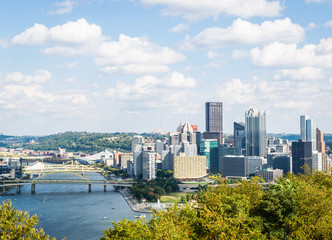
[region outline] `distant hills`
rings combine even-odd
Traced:
[[[24,148],[33,150],[50,151],[54,151],[60,148],[66,149],[69,152],[79,152],[92,153],[105,150],[106,149],[114,149],[129,152],[131,149],[131,137],[138,133],[126,133],[122,132],[110,133],[100,133],[78,132],[65,132],[41,137],[39,136],[22,136],[0,135],[0,146],[10,148]],[[287,139],[291,141],[296,141],[300,138],[300,134],[266,134],[270,137],[277,137],[283,139]],[[166,136],[154,135],[156,134],[143,133],[142,135],[146,138],[153,140],[154,139],[161,139]],[[328,146],[332,146],[332,134],[324,134],[324,139]]]

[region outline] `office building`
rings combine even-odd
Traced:
[[[292,172],[292,166],[291,157],[287,154],[269,154],[267,157],[268,163],[267,167],[270,168],[283,170],[283,173],[286,174],[289,172]]]
[[[181,153],[180,156],[174,156],[173,161],[173,174],[174,178],[179,179],[195,179],[204,177],[207,175],[206,164],[206,156],[185,156]]]
[[[300,138],[298,142],[292,142],[292,170],[294,174],[303,173],[304,173],[304,169],[303,168],[305,164],[307,164],[311,171],[312,165],[312,143],[310,142],[305,142],[301,139]]]
[[[246,157],[242,156],[226,155],[221,158],[221,172],[223,177],[248,177],[248,160]]]
[[[134,172],[133,170],[135,176],[139,176],[143,171],[143,164],[142,160],[143,162],[142,155],[142,151],[141,149],[136,151],[133,154],[133,163],[134,169],[133,168]]]
[[[283,170],[279,169],[262,169],[260,170],[256,170],[255,172],[255,176],[261,176],[265,182],[274,182],[274,180],[283,176]]]
[[[300,118],[300,131],[301,139],[304,141],[306,141],[306,120],[310,118],[309,117],[308,115],[301,115]]]
[[[131,147],[132,153],[133,153],[140,148],[144,141],[144,138],[142,136],[138,135],[133,137],[132,136],[131,143]]]
[[[204,139],[216,139],[218,140],[218,144],[222,144],[223,142],[223,111],[222,102],[206,102],[205,105],[205,110],[206,126],[206,130],[203,135],[204,135]]]
[[[211,149],[213,148],[217,148],[218,150],[218,143],[217,139],[205,139],[201,141],[200,146],[200,153],[198,154],[206,156],[207,160],[207,168],[210,169],[211,157]],[[212,156],[212,158],[218,158],[218,156]],[[218,161],[218,159],[213,159],[214,161]]]
[[[316,131],[316,137],[317,147],[317,151],[323,154],[325,153],[325,147],[324,136],[321,130],[317,128]]]
[[[312,151],[316,151],[317,150],[316,135],[316,128],[314,122],[315,121],[311,119],[307,119],[306,122],[306,141],[308,142],[312,142]]]
[[[263,157],[255,156],[249,156],[251,157],[247,157],[248,161],[248,176],[254,175],[256,170],[261,169],[262,167],[264,158]]]
[[[236,155],[245,155],[245,150],[246,146],[245,139],[245,123],[239,122],[240,123],[234,122],[234,147],[236,150],[235,156]]]
[[[144,151],[143,152],[142,156],[143,172],[142,170],[143,175],[143,179],[145,179],[150,180],[155,178],[156,176],[156,152]]]
[[[318,171],[322,171],[323,169],[323,162],[322,153],[318,152],[319,151],[314,151],[312,154],[312,164],[311,168],[313,172],[314,169]]]
[[[245,126],[246,148],[246,155],[249,156],[258,156],[265,157],[266,155],[266,113],[259,110],[255,108],[253,108],[246,112],[245,117]]]

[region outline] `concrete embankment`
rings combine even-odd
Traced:
[[[137,203],[130,194],[127,190],[119,190],[119,191],[130,207],[133,211],[143,213],[153,213],[153,211],[149,209],[149,205],[148,207],[145,203]]]

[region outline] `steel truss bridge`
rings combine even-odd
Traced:
[[[102,169],[97,168],[72,162],[71,164],[53,165],[42,164],[39,168],[26,168],[24,171],[25,174],[35,175],[39,175],[39,177],[32,179],[24,180],[20,179],[16,180],[3,180],[2,183],[0,181],[0,190],[2,187],[2,192],[4,193],[8,187],[17,187],[17,193],[21,193],[21,187],[25,185],[31,185],[31,192],[35,194],[35,184],[73,184],[88,185],[88,191],[91,192],[91,185],[104,185],[104,191],[106,192],[107,185],[111,185],[117,189],[127,188],[132,186],[133,182],[132,180],[91,180],[84,176],[85,173],[103,173]],[[44,179],[45,176],[55,173],[67,173],[75,175],[79,177],[78,179]]]

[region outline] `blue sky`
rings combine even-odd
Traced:
[[[232,0],[63,0],[53,1],[37,0],[31,1],[13,0],[0,2],[0,133],[19,135],[43,135],[67,131],[126,132],[150,132],[160,128],[165,131],[174,131],[180,122],[188,121],[198,125],[200,131],[205,131],[204,112],[204,103],[208,101],[222,101],[224,105],[224,131],[230,134],[233,130],[233,121],[244,121],[244,112],[254,106],[267,112],[267,131],[273,133],[299,133],[299,115],[308,114],[323,132],[332,134],[332,0]]]

